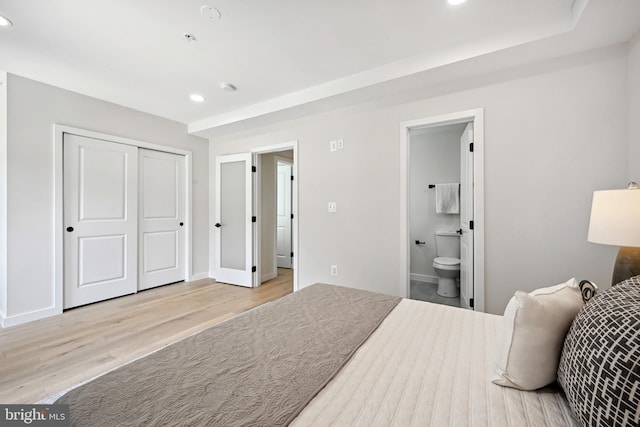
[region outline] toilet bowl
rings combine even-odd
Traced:
[[[438,277],[438,283],[437,294],[446,297],[458,297],[459,295],[457,280],[460,276],[460,235],[455,231],[436,231],[435,236],[437,257],[433,260],[433,267]]]
[[[460,258],[442,257],[434,258],[433,267],[438,277],[438,283],[437,294],[446,297],[455,297],[459,296],[459,291],[456,279],[458,279],[460,275]]]

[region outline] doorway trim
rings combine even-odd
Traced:
[[[474,310],[484,312],[485,308],[485,292],[484,279],[485,275],[484,248],[484,108],[474,109],[400,122],[400,283],[404,285],[405,296],[409,298],[410,282],[410,274],[409,255],[410,251],[409,226],[409,187],[410,159],[409,134],[410,130],[472,121],[474,125],[474,172],[474,186],[473,190],[474,204],[473,210],[474,228],[474,258],[473,262],[474,270],[473,276],[474,290]]]
[[[292,141],[271,145],[252,148],[250,151],[255,158],[257,155],[292,150],[293,154],[292,174],[294,178],[292,185],[292,205],[291,207],[293,216],[292,223],[292,249],[294,256],[292,260],[293,278],[293,291],[298,291],[299,281],[298,260],[299,260],[298,237],[298,227],[299,223],[298,206],[298,139]],[[261,218],[258,214],[256,234],[254,241],[254,258],[257,268],[257,281],[261,281],[262,270],[260,254],[261,240],[260,236],[261,226]],[[261,213],[261,196],[260,185],[254,185],[254,213]],[[255,179],[261,179],[260,171],[258,168],[258,175]],[[261,285],[258,282],[256,286]]]
[[[64,134],[70,134],[143,148],[185,156],[185,210],[186,226],[184,247],[185,281],[191,281],[193,276],[191,262],[192,222],[192,151],[117,136],[54,123],[53,128],[54,152],[54,252],[54,293],[53,297],[54,305],[52,314],[61,314],[63,310],[64,276],[64,241],[63,230],[64,226],[63,161],[63,146]]]

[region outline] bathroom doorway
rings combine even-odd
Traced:
[[[484,309],[483,220],[482,149],[483,145],[482,110],[464,112],[401,123],[401,202],[402,218],[401,225],[403,269],[402,278],[407,287],[407,297],[431,302],[481,311]]]

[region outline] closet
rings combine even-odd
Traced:
[[[64,309],[69,308],[136,292],[140,290],[184,280],[185,276],[185,159],[183,155],[152,150],[110,141],[65,133],[63,143],[64,227]]]

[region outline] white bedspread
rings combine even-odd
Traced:
[[[490,381],[500,317],[412,300],[403,300],[399,304],[338,374],[309,404],[293,422],[292,426],[503,426],[578,426],[571,416],[567,402],[557,388],[547,388],[531,393],[494,385]]]

